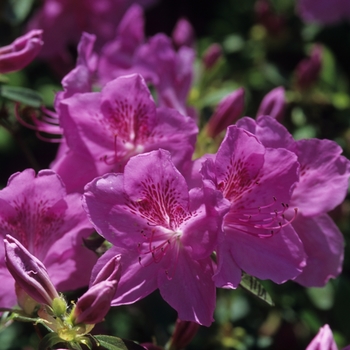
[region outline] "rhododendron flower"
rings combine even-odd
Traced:
[[[60,178],[52,170],[41,170],[36,177],[34,170],[29,169],[11,176],[6,187],[0,191],[1,210],[0,215],[0,233],[4,238],[8,234],[18,240],[26,249],[46,266],[52,282],[59,291],[70,290],[87,285],[92,267],[96,260],[95,254],[83,247],[81,239],[92,233],[92,228],[81,205],[80,194],[67,195],[65,188]],[[2,284],[0,296],[0,307],[13,307],[16,303],[16,298],[13,278],[8,271],[5,265],[5,256],[4,247],[0,245],[0,273]]]
[[[66,184],[69,192],[76,190],[82,191],[84,185],[95,177],[111,171],[122,171],[124,166],[130,157],[137,154],[160,148],[168,149],[172,154],[175,165],[185,167],[191,160],[197,131],[197,127],[192,118],[181,115],[175,109],[157,108],[146,84],[140,75],[136,75],[120,77],[109,83],[99,92],[76,94],[69,98],[61,101],[60,108],[60,120],[69,149],[67,153],[55,161],[54,168],[61,176]],[[72,172],[76,173],[72,179]]]
[[[347,0],[331,0],[333,1],[325,0],[298,0],[297,10],[302,19],[306,22],[314,22],[327,25],[334,24],[343,20],[350,20],[350,2]]]
[[[343,201],[346,195],[350,173],[350,163],[345,157],[341,156],[342,150],[335,142],[328,140],[311,139],[295,141],[286,129],[282,125],[272,118],[267,116],[262,116],[255,121],[249,118],[244,118],[238,121],[237,125],[255,134],[265,147],[279,149],[283,148],[292,151],[298,158],[300,165],[299,181],[293,190],[289,205],[298,208],[298,214],[296,218],[291,224],[298,234],[303,243],[307,257],[307,265],[295,280],[305,286],[323,286],[330,278],[334,278],[341,272],[343,259],[344,239],[338,228],[326,213],[332,210]]]
[[[208,326],[213,320],[213,313],[215,306],[215,286],[212,280],[213,264],[210,256],[217,243],[217,235],[221,228],[222,217],[228,209],[228,204],[219,192],[210,188],[195,188],[189,191],[185,179],[178,171],[171,160],[170,152],[159,150],[132,157],[125,167],[124,174],[108,174],[94,180],[86,186],[85,199],[85,207],[91,220],[99,233],[114,245],[100,258],[93,273],[97,273],[112,256],[121,254],[122,273],[112,305],[130,304],[146,296],[158,288],[162,296],[178,313],[181,320],[196,322]]]
[[[236,288],[241,281],[241,270],[261,279],[270,279],[277,283],[282,283],[299,275],[305,264],[305,256],[302,244],[290,223],[293,218],[287,219],[284,214],[290,210],[295,216],[294,209],[289,210],[290,196],[292,190],[298,180],[298,170],[299,166],[295,154],[284,149],[275,149],[265,148],[253,134],[235,126],[230,126],[214,160],[209,159],[204,162],[201,171],[205,180],[211,180],[231,204],[230,209],[224,218],[223,227],[225,232],[220,235],[217,251],[218,265],[214,278],[218,287]]]
[[[43,5],[34,15],[29,24],[29,29],[43,29],[45,45],[40,57],[51,58],[57,55],[63,57],[68,55],[68,46],[77,44],[83,31],[97,35],[97,46],[99,50],[102,45],[114,37],[116,27],[125,12],[132,3],[138,3],[144,6],[147,6],[155,2],[154,0],[104,0],[97,1],[91,0],[77,0],[73,1],[67,0],[45,0]]]
[[[144,23],[143,12],[141,8],[137,6],[132,6],[125,15],[118,28],[116,37],[104,46],[101,53],[98,68],[98,80],[103,85],[115,78],[124,75],[136,73],[141,74],[146,81],[154,86],[157,93],[158,101],[158,106],[165,106],[177,109],[181,114],[187,114],[187,110],[186,103],[193,75],[193,65],[195,54],[192,48],[185,46],[181,46],[178,51],[175,51],[171,39],[163,34],[158,34],[151,38],[145,42],[144,35]]]
[[[18,38],[11,44],[0,48],[0,73],[7,73],[19,70],[23,68],[29,64],[38,54],[42,48],[43,43],[42,39],[43,31],[41,30],[33,30]]]

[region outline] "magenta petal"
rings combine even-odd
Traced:
[[[120,259],[122,275],[119,281],[116,293],[111,303],[114,306],[134,303],[134,302],[145,297],[157,289],[156,275],[159,268],[158,264],[152,263],[144,268],[139,262],[139,252],[130,250],[123,250],[116,247],[112,247],[100,258],[93,269],[92,279],[93,281],[97,274],[112,257],[121,254],[121,261]]]
[[[217,268],[213,278],[216,286],[220,288],[227,288],[231,289],[233,288],[237,288],[241,280],[242,272],[240,267],[236,263],[230,251],[230,248],[227,243],[223,243],[218,245],[217,252]]]
[[[307,264],[303,271],[295,280],[299,283],[307,287],[321,287],[325,285],[329,279],[337,277],[341,273],[344,254],[344,238],[338,228],[327,214],[325,214],[315,217],[305,217],[299,214],[292,224],[303,243],[307,257]]]
[[[224,228],[227,235],[226,245],[229,240],[231,254],[238,266],[247,273],[261,279],[270,279],[277,283],[282,283],[289,279],[293,279],[299,275],[305,265],[305,255],[302,243],[297,235],[291,226],[287,226],[282,229],[272,237],[266,238],[260,238],[229,228]]]
[[[196,261],[189,257],[186,252],[180,252],[177,263],[176,269],[174,275],[169,279],[163,270],[159,272],[158,279],[159,290],[162,296],[178,313],[179,319],[186,321],[192,321],[203,325],[208,326],[214,321],[213,316],[216,301],[215,286],[212,280],[212,263],[210,258]]]
[[[328,324],[327,324],[320,328],[320,329],[318,333],[307,347],[306,350],[338,350],[338,348],[334,340],[332,332]]]
[[[301,140],[296,142],[298,149],[298,160],[301,166],[300,173],[300,181],[297,185],[293,193],[292,199],[293,205],[299,207],[304,216],[311,216],[330,211],[343,201],[347,192],[350,169],[350,162],[345,157],[341,156],[342,150],[335,142],[328,140],[308,139],[310,140]]]

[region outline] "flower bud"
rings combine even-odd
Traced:
[[[37,55],[41,49],[43,44],[42,37],[43,30],[32,30],[23,36],[19,37],[12,44],[0,48],[0,73],[6,73],[19,70],[23,68],[31,62]]]
[[[328,324],[327,324],[320,328],[320,329],[318,333],[305,350],[320,350],[318,349],[327,350],[337,350],[337,346],[334,340],[332,332]]]
[[[41,304],[51,305],[54,299],[59,297],[58,293],[52,283],[49,277],[46,269],[42,262],[34,256],[17,240],[9,235],[8,234],[4,240],[5,248],[5,254],[6,264],[9,271],[14,278],[19,287],[23,289],[31,298]]]
[[[102,281],[97,284],[92,286],[81,298],[79,298],[73,312],[74,323],[77,324],[83,323],[88,324],[95,324],[101,322],[108,312],[109,311],[111,302],[115,294],[116,290],[117,281]]]
[[[214,43],[210,45],[204,53],[202,58],[203,64],[207,70],[211,69],[217,62],[222,55],[222,49],[220,45],[216,43]]]
[[[111,302],[115,294],[118,283],[121,275],[120,254],[110,259],[97,275],[92,283],[90,288],[82,297],[78,299],[77,303],[73,311],[73,315],[74,323],[78,324],[82,323],[89,324],[95,324],[102,321],[108,312],[109,311]]]
[[[310,57],[305,59],[300,62],[296,68],[296,83],[297,87],[303,90],[308,88],[315,83],[319,76],[322,66],[322,47],[319,45],[315,45],[312,50]]]
[[[285,100],[285,92],[284,88],[280,86],[270,91],[263,99],[260,105],[257,113],[257,117],[264,115],[267,115],[272,117],[279,121],[283,120],[286,103]]]
[[[183,349],[188,345],[197,333],[198,330],[200,326],[198,323],[187,321],[182,321],[178,319],[177,319],[175,328],[174,332],[170,341],[170,348],[178,350]]]
[[[190,22],[184,18],[180,18],[177,22],[172,34],[173,41],[176,48],[180,48],[182,46],[194,47],[194,41],[195,36],[193,28]]]
[[[211,117],[207,125],[207,135],[213,138],[217,136],[220,132],[224,130],[230,125],[234,123],[241,115],[244,109],[244,89],[240,88],[223,98],[219,103],[214,113]]]

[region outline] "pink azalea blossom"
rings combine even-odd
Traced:
[[[83,247],[82,238],[86,237],[93,232],[81,204],[80,194],[67,194],[61,179],[52,170],[42,170],[36,176],[34,170],[28,169],[20,173],[16,173],[11,176],[6,187],[0,191],[1,210],[0,215],[0,233],[4,238],[8,234],[16,239],[33,255],[45,265],[55,287],[60,291],[66,291],[81,287],[88,283],[92,267],[96,259],[94,254]],[[8,271],[5,265],[5,254],[3,245],[0,245],[0,273],[2,284],[0,296],[0,307],[13,307],[16,303],[16,298],[13,278]]]
[[[350,2],[347,0],[331,0],[333,1],[325,0],[298,0],[297,11],[301,18],[306,22],[314,22],[327,25],[335,24],[335,23],[350,19]]]
[[[146,81],[154,86],[158,96],[157,100],[159,106],[165,106],[177,109],[181,114],[188,114],[186,103],[193,76],[193,65],[195,54],[193,48],[182,45],[177,52],[174,48],[171,39],[163,34],[158,34],[145,41],[143,12],[140,7],[135,5],[129,9],[123,18],[118,28],[116,37],[104,46],[101,53],[98,68],[98,80],[103,85],[115,78],[123,75],[136,73],[141,74]]]
[[[323,286],[331,278],[338,276],[342,269],[344,242],[342,234],[327,213],[332,210],[344,200],[347,192],[350,169],[350,163],[345,157],[341,156],[342,150],[335,142],[328,140],[311,139],[295,141],[286,128],[269,116],[262,116],[255,121],[249,118],[244,118],[238,121],[237,125],[255,134],[265,147],[276,149],[284,148],[294,152],[300,164],[300,171],[299,180],[291,194],[290,207],[298,207],[298,214],[296,218],[291,224],[298,234],[303,243],[307,257],[307,264],[303,271],[295,280],[305,286]]]
[[[138,3],[146,7],[155,2],[154,0],[101,0],[97,1],[91,0],[77,0],[73,1],[67,0],[45,0],[42,7],[35,13],[29,24],[29,29],[43,29],[45,45],[41,53],[41,57],[48,58],[52,58],[59,55],[63,60],[67,60],[69,44],[75,46],[79,41],[82,31],[97,35],[97,48],[100,49],[102,45],[113,38],[115,33],[116,27],[129,6],[134,3]]]
[[[43,31],[41,30],[33,30],[18,38],[11,44],[0,48],[0,73],[7,73],[19,70],[23,68],[29,64],[38,54],[42,48],[43,43],[42,39]]]
[[[237,287],[241,279],[241,270],[261,279],[270,279],[277,283],[282,283],[299,275],[305,265],[305,255],[302,243],[290,223],[294,218],[287,219],[285,213],[291,211],[293,216],[296,212],[289,206],[291,192],[298,180],[298,170],[299,166],[295,155],[291,152],[284,149],[275,149],[267,148],[252,134],[243,129],[234,126],[230,126],[214,160],[209,158],[203,163],[202,172],[203,178],[207,181],[211,180],[231,204],[230,209],[224,218],[223,227],[225,232],[220,235],[217,250],[217,271],[214,277],[217,287],[233,288]]]
[[[86,186],[85,199],[85,208],[98,233],[112,243],[113,247],[100,258],[92,274],[97,273],[112,256],[121,254],[122,275],[112,305],[130,304],[146,296],[158,288],[162,296],[178,313],[181,320],[195,322],[209,326],[213,320],[213,313],[215,306],[215,286],[212,280],[213,272],[213,264],[210,256],[216,245],[217,235],[221,228],[222,217],[228,208],[228,204],[219,192],[209,188],[194,188],[189,192],[185,179],[178,171],[171,160],[170,153],[164,150],[158,150],[136,156],[130,159],[124,170],[124,174],[108,174],[94,180]]]
[[[60,120],[69,150],[60,158],[55,161],[54,168],[63,179],[69,191],[82,191],[84,185],[95,177],[113,171],[120,172],[130,157],[137,154],[160,148],[168,149],[172,154],[173,160],[176,165],[185,168],[187,163],[191,161],[196,136],[198,128],[192,118],[181,115],[174,109],[162,108],[157,108],[145,82],[139,75],[132,75],[118,78],[110,82],[99,92],[76,94],[69,98],[61,101],[60,108]]]

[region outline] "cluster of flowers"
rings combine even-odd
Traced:
[[[283,110],[283,90],[279,88],[271,92],[262,103],[256,120],[247,117],[237,120],[243,110],[244,92],[241,88],[222,100],[203,132],[207,139],[221,140],[216,153],[194,155],[198,130],[196,112],[186,104],[193,73],[194,50],[191,29],[188,22],[180,22],[174,34],[175,49],[171,39],[160,33],[148,39],[144,36],[142,7],[134,5],[127,11],[118,28],[116,37],[104,45],[97,55],[94,50],[95,35],[83,34],[79,44],[77,65],[62,81],[63,91],[57,94],[55,104],[56,113],[49,124],[33,116],[36,130],[49,134],[53,132],[62,137],[59,151],[49,170],[42,170],[37,174],[31,169],[12,175],[4,189],[0,191],[0,231],[5,240],[5,247],[0,247],[0,272],[2,279],[0,306],[12,308],[18,300],[25,310],[27,303],[21,296],[24,291],[39,304],[49,305],[52,314],[40,317],[47,320],[60,315],[68,308],[58,293],[91,284],[88,292],[79,299],[68,318],[72,327],[82,323],[97,323],[106,315],[107,307],[133,303],[158,289],[164,300],[178,312],[179,319],[208,326],[212,323],[216,300],[216,288],[235,288],[241,283],[242,271],[260,279],[269,279],[277,283],[293,280],[305,286],[321,286],[340,273],[343,259],[343,236],[327,213],[343,201],[347,191],[350,172],[350,162],[341,155],[342,149],[333,141],[313,139],[295,141],[280,121]],[[95,230],[112,245],[100,258],[82,244]],[[27,49],[22,54],[29,60],[42,32],[34,31],[16,42]],[[16,64],[15,55],[8,54],[7,61],[0,56],[0,61]],[[206,59],[208,65],[218,53],[214,48]],[[100,91],[93,93],[93,85],[98,86]],[[219,134],[226,129],[222,142]]]

